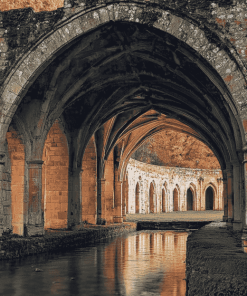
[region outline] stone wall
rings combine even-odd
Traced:
[[[0,235],[4,232],[9,232],[12,228],[12,223],[11,198],[11,161],[8,153],[6,153],[2,163],[0,163],[0,172],[1,176],[0,187],[1,192],[0,199]],[[7,142],[5,146],[5,147],[7,151]]]
[[[164,130],[156,134],[149,139],[139,148],[133,153],[132,158],[145,163],[161,166],[178,167],[201,169],[220,169],[220,165],[212,150],[208,146],[198,139],[191,135],[180,132],[173,130]]]
[[[175,187],[178,192],[178,211],[187,211],[187,191],[189,188],[192,192],[193,198],[193,210],[200,211],[206,210],[206,202],[205,197],[207,188],[210,187],[213,189],[213,210],[223,210],[223,200],[222,196],[223,192],[223,187],[222,174],[221,170],[190,169],[186,168],[156,166],[140,162],[134,159],[130,159],[127,169],[129,184],[129,196],[127,212],[131,214],[136,213],[136,187],[139,182],[139,213],[145,214],[150,212],[150,207],[149,203],[150,195],[150,188],[154,186],[154,212],[157,213],[162,212],[162,205],[165,203],[163,211],[168,212],[173,212],[173,194]],[[163,201],[162,198],[162,190],[163,192]]]

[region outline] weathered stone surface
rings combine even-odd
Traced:
[[[185,134],[170,130],[168,132],[167,130],[153,136],[153,137],[144,143],[131,157],[137,160],[149,164],[172,167],[178,167],[200,169],[221,169],[218,161],[214,154],[205,144],[193,137]]]
[[[36,236],[28,238],[22,238],[17,236],[5,235],[1,237],[0,242],[0,260],[8,259],[21,258],[26,256],[31,255],[49,252],[55,252],[59,250],[66,250],[77,247],[85,246],[93,242],[96,242],[104,238],[108,237],[112,237],[124,234],[130,232],[136,231],[136,223],[130,222],[120,225],[98,226],[93,227],[91,226],[87,226],[80,230],[70,231],[52,231],[48,232],[42,237],[36,234]]]
[[[127,167],[128,181],[128,187],[129,191],[128,196],[128,207],[125,212],[132,214],[137,213],[147,214],[151,212],[156,213],[178,211],[187,211],[188,209],[198,211],[203,211],[207,209],[207,190],[209,186],[213,191],[212,210],[223,210],[223,199],[222,195],[223,191],[222,173],[221,170],[197,169],[173,167],[168,167],[148,164],[131,159],[130,160]],[[175,189],[178,193],[177,208],[175,208],[175,202],[174,195]],[[194,201],[188,201],[188,194],[187,190],[190,190]],[[152,210],[151,202],[152,198],[154,205]],[[153,192],[151,195],[151,187],[153,187]]]
[[[246,272],[247,264],[246,255],[243,251],[241,237],[240,233],[233,234],[230,230],[227,230],[225,223],[219,222],[221,223],[213,223],[206,226],[188,236],[187,243],[186,270],[187,292],[187,296],[202,295],[246,295],[246,280],[247,276]]]

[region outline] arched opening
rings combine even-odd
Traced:
[[[42,64],[37,72],[30,73],[32,79],[18,93],[19,100],[14,103],[19,106],[16,112],[28,129],[29,135],[39,135],[40,131],[49,130],[49,125],[59,116],[63,117],[66,123],[66,129],[71,135],[70,167],[72,173],[82,158],[83,152],[90,138],[94,132],[102,126],[107,137],[98,140],[102,153],[96,153],[101,164],[107,158],[104,154],[125,132],[131,124],[134,117],[149,109],[157,110],[157,114],[148,118],[158,120],[163,115],[170,119],[179,119],[184,124],[191,128],[190,133],[200,139],[209,146],[218,158],[222,169],[226,168],[227,159],[236,159],[236,151],[242,147],[241,136],[239,130],[242,130],[235,102],[222,79],[204,57],[200,55],[189,45],[192,43],[177,39],[175,33],[171,34],[145,24],[122,22],[120,18],[119,21],[93,28],[89,34],[79,35],[70,43],[59,44],[60,49],[56,56],[50,53],[50,62]],[[109,175],[106,163],[105,192],[105,199],[102,203],[102,210],[110,213],[112,208],[113,176],[112,169],[116,164],[108,158],[109,164]],[[119,47],[126,34],[129,43],[136,45],[129,49],[127,56],[132,56],[132,67],[127,66],[125,52],[119,54]],[[173,196],[174,211],[178,210],[178,201],[182,205],[182,193],[180,201],[179,193],[174,191]],[[154,212],[157,208],[154,201],[154,190],[151,198],[151,187],[150,189],[150,212]],[[113,117],[112,129],[105,129],[103,124]],[[121,153],[124,151],[124,145],[132,141],[133,135],[123,142]],[[6,89],[5,95],[11,92],[13,82]],[[20,68],[12,80],[18,79],[17,73],[21,73]],[[77,198],[74,206],[78,208],[79,203]],[[51,186],[47,180],[46,187]],[[235,215],[236,221],[241,220]],[[34,141],[40,137],[34,136]],[[46,164],[43,168],[47,171]]]
[[[44,162],[42,168],[42,202],[44,209],[44,225],[45,229],[49,228],[58,229],[67,227],[68,203],[68,176],[69,154],[66,137],[59,125],[58,121],[55,121],[48,134],[45,143],[43,151],[42,159]]]
[[[166,212],[166,193],[164,187],[162,190],[162,212]]]
[[[97,166],[96,159],[96,151],[94,141],[94,137],[92,137],[89,142],[86,148],[83,156],[82,167],[81,181],[82,209],[82,221],[86,221],[92,224],[96,224],[96,218],[97,196],[97,174],[96,170]]]
[[[178,211],[179,210],[178,203],[178,190],[176,187],[173,192],[173,211]]]
[[[154,213],[155,212],[154,201],[154,186],[152,182],[150,183],[149,198],[150,213]]]
[[[135,213],[139,213],[139,209],[140,197],[140,189],[139,182],[137,182],[135,192]]]
[[[187,190],[187,211],[193,210],[194,209],[193,202],[193,194],[190,188]]]
[[[205,196],[205,209],[208,210],[213,210],[214,198],[214,192],[212,187],[210,186],[206,189]]]

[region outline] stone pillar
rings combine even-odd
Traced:
[[[244,155],[244,159],[243,163],[244,167],[244,202],[245,206],[244,221],[244,228],[243,232],[246,233],[247,233],[247,147],[245,147],[244,151],[243,149]]]
[[[6,154],[2,153],[0,155],[0,234],[1,236],[4,230],[3,224],[4,220],[3,209],[3,184],[4,176],[3,178],[4,172],[5,163],[4,159],[5,155]]]
[[[27,162],[28,166],[29,189],[28,212],[28,222],[26,226],[26,235],[30,236],[33,235],[44,235],[44,214],[42,211],[41,203],[42,197],[42,168],[43,160],[32,160]]]
[[[80,167],[76,168],[73,168],[75,169],[69,171],[69,176],[68,185],[69,189],[68,204],[68,226],[69,228],[74,227],[80,225],[81,221],[81,171],[82,171]]]
[[[126,180],[123,181],[122,192],[122,198],[123,202],[122,207],[122,213],[123,221],[126,221]]]
[[[227,183],[227,172],[225,169],[223,172],[223,195],[224,209],[224,213],[223,220],[225,223],[228,219],[228,200]]]
[[[234,204],[233,206],[234,201],[233,196],[233,173],[232,169],[227,169],[227,192],[228,198],[227,196],[228,202],[228,219],[227,221],[229,226],[232,225],[233,217],[234,213],[233,210]]]
[[[97,181],[97,224],[101,225],[101,224],[105,223],[105,211],[106,213],[105,204],[105,181],[107,181],[103,178],[99,178]]]
[[[240,195],[241,195],[240,186],[241,180],[240,165],[238,161],[237,161],[233,163],[233,190],[234,194],[233,196],[234,200],[233,202],[234,206],[233,211],[234,211],[233,216],[234,217],[233,224],[233,230],[240,230],[242,229],[241,212],[241,208],[240,204],[241,200]]]
[[[199,209],[197,210],[202,211],[203,207],[204,208],[202,204],[202,188],[204,179],[201,177],[199,179],[199,183],[200,187],[198,188],[200,188],[199,197],[200,198],[199,203]]]
[[[115,211],[114,222],[117,223],[121,223],[123,222],[122,211],[122,181],[115,181],[114,183],[114,187],[115,195],[114,193],[115,201]]]

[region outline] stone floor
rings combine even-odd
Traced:
[[[166,222],[175,221],[222,221],[223,216],[224,212],[222,211],[212,211],[209,210],[205,211],[198,211],[172,212],[168,213],[148,214],[129,214],[125,217],[127,222],[146,221],[162,221]]]
[[[247,245],[247,241],[243,240],[243,235],[239,232],[234,232],[230,229],[227,229],[226,222],[213,222],[193,232],[188,236],[187,243],[186,274],[187,288],[187,296],[208,296],[215,295],[219,296],[242,295],[247,295],[247,258],[246,249],[242,245]]]

